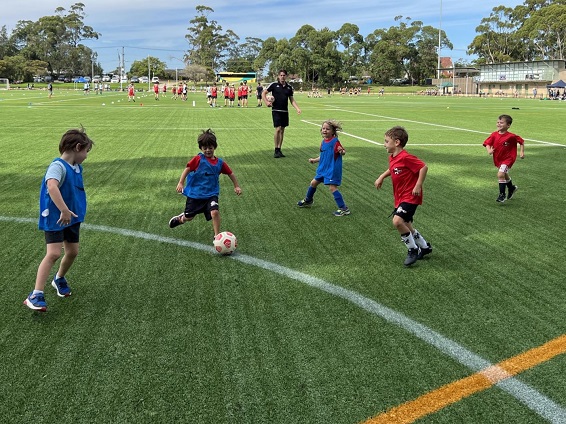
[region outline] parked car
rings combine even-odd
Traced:
[[[112,76],[111,80],[109,81],[112,83],[119,83],[120,81],[120,80],[119,76],[115,75],[117,76]]]
[[[159,83],[159,78],[156,76],[155,75],[152,79],[152,83]]]
[[[122,76],[120,82],[123,83],[128,83],[128,79],[127,76],[123,75],[125,76]]]
[[[143,77],[139,77],[139,82],[142,83],[146,83],[146,85],[149,81],[149,78],[146,76],[141,76]]]
[[[91,77],[87,76],[84,77],[84,78],[86,82],[90,83],[91,81]]]
[[[59,75],[58,77],[58,81],[63,82],[65,82],[65,78],[67,78],[63,75]]]
[[[104,75],[102,78],[102,82],[111,82],[111,76],[109,75]]]
[[[138,77],[136,76],[132,76],[130,80],[131,83],[139,83],[140,81]]]
[[[101,82],[101,78],[100,75],[95,75],[94,77],[93,75],[92,81],[93,83],[97,83]]]

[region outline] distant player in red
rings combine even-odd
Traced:
[[[212,107],[216,107],[217,100],[218,94],[218,89],[216,83],[213,83],[212,87],[211,88],[211,101],[210,106]]]
[[[248,107],[248,98],[249,88],[247,84],[247,81],[243,81],[242,90],[242,104],[241,102],[242,107]]]
[[[167,92],[166,84],[164,82],[162,89],[162,93],[165,95]]]
[[[156,82],[153,87],[155,98],[155,100],[159,100],[159,83]]]
[[[237,106],[240,107],[241,107],[242,103],[243,87],[243,82],[241,82],[238,88],[237,92],[238,98],[238,102]]]
[[[488,154],[492,155],[494,164],[498,169],[499,195],[496,201],[501,203],[512,198],[518,187],[513,184],[509,172],[517,157],[517,145],[520,145],[520,158],[524,159],[524,140],[519,136],[508,131],[513,121],[512,117],[508,115],[502,115],[498,117],[497,126],[498,130],[494,132],[484,141],[483,146],[485,146]],[[506,186],[508,190],[507,197],[505,193]]]
[[[401,235],[401,239],[408,249],[408,253],[404,263],[405,267],[411,265],[424,256],[432,252],[432,247],[413,226],[413,217],[418,206],[422,204],[423,198],[422,187],[427,174],[428,168],[425,163],[415,156],[410,154],[404,149],[409,137],[407,132],[403,127],[397,126],[392,128],[385,133],[384,145],[389,155],[389,168],[377,178],[374,184],[376,188],[380,189],[385,178],[391,177],[392,181],[394,198],[393,224]]]
[[[131,82],[128,86],[128,101],[134,101],[135,103],[135,95],[134,86]]]
[[[232,107],[234,106],[235,96],[236,91],[234,85],[235,84],[231,84],[229,89],[229,93],[230,107]]]
[[[223,88],[224,101],[224,105],[226,108],[229,104],[230,98],[230,88],[228,83],[225,83],[224,87]]]

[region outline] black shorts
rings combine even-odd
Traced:
[[[218,200],[218,196],[214,196],[209,198],[203,199],[196,199],[187,197],[184,215],[187,218],[192,218],[198,214],[203,213],[207,221],[212,220],[211,211],[215,210],[219,210]]]
[[[402,218],[406,222],[413,222],[413,217],[415,213],[418,206],[417,204],[414,204],[402,202],[398,207],[394,209],[390,216],[396,215]]]
[[[273,126],[276,128],[279,127],[285,127],[289,126],[289,112],[272,111]]]
[[[63,229],[59,231],[45,231],[45,238],[46,244],[61,243],[65,241],[69,243],[79,243],[80,223],[76,223]]]

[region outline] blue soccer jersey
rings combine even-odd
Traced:
[[[220,191],[219,178],[222,170],[223,160],[218,158],[217,163],[213,165],[206,158],[203,153],[199,153],[200,161],[197,169],[188,174],[186,184],[183,193],[185,196],[196,199],[206,199],[214,196],[218,196]]]
[[[341,145],[337,137],[335,137],[329,140],[322,140],[320,148],[319,162],[315,179],[323,181],[326,186],[330,184],[339,186],[341,184],[342,174],[342,155],[336,152],[338,147]]]
[[[62,159],[58,158],[53,161],[58,161],[64,165],[65,169],[65,176],[59,183],[59,189],[63,199],[68,208],[78,216],[76,217],[72,216],[71,221],[68,225],[61,225],[57,223],[61,213],[50,197],[47,188],[47,181],[45,176],[41,185],[39,202],[40,206],[40,215],[38,225],[39,229],[45,231],[59,231],[66,227],[84,221],[87,207],[86,195],[83,182],[82,167],[80,164],[73,167]]]

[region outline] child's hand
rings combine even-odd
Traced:
[[[238,186],[237,185],[234,189],[234,191],[238,196],[241,195],[242,191],[240,187]]]
[[[311,164],[316,162],[316,159],[314,158],[309,158],[309,163],[311,163]]]
[[[178,193],[182,193],[183,191],[183,185],[180,183],[178,183],[176,188],[176,192]]]
[[[78,217],[75,213],[69,210],[67,211],[61,212],[59,220],[58,219],[57,224],[61,226],[70,224],[72,217]]]
[[[382,186],[383,180],[379,178],[374,182],[374,187],[375,185],[376,189],[380,189]]]

